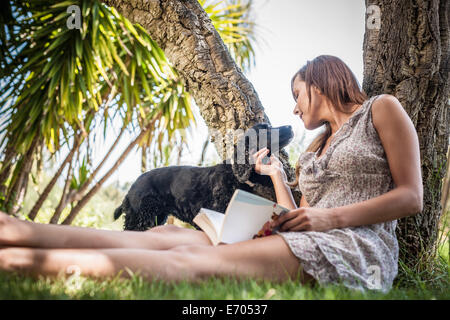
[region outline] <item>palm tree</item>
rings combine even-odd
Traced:
[[[163,51],[144,28],[138,24],[133,24],[114,9],[108,7],[96,0],[43,1],[33,0],[26,3],[10,0],[5,11],[1,15],[0,51],[2,55],[0,116],[2,162],[0,173],[0,205],[11,214],[16,214],[20,208],[34,159],[45,148],[55,157],[62,157],[65,149],[69,150],[53,177],[29,213],[28,218],[33,220],[58,179],[62,176],[65,180],[62,197],[50,222],[58,223],[63,209],[72,203],[72,210],[62,223],[70,224],[77,214],[125,159],[136,145],[140,146],[144,157],[149,153],[162,155],[160,164],[166,163],[172,149],[180,150],[186,142],[185,131],[190,129],[196,122],[192,112],[192,99],[182,78],[166,57]],[[254,24],[247,18],[251,2],[238,4],[225,1],[200,1],[227,43],[229,49],[244,71],[251,66],[253,57],[252,41]],[[122,126],[112,146],[97,166],[92,168],[91,144],[94,137],[93,128],[102,126],[104,136],[113,119],[118,116],[122,119]],[[112,167],[92,186],[94,179],[117,145],[125,130],[139,131],[137,137],[131,141]],[[82,25],[80,29],[68,29],[66,22],[70,16],[66,9],[72,4],[80,7]]]

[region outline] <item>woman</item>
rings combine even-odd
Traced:
[[[300,116],[306,128],[311,130],[326,124],[326,129],[300,157],[296,168],[297,180],[289,185],[280,161],[272,156],[268,164],[261,163],[269,150],[260,150],[254,155],[256,172],[271,176],[274,185],[278,203],[292,210],[277,221],[281,226],[280,232],[266,237],[214,247],[203,232],[169,225],[155,227],[146,232],[97,230],[70,226],[45,225],[18,220],[0,212],[0,269],[22,272],[33,275],[59,275],[75,264],[83,276],[110,277],[127,268],[149,279],[184,280],[197,281],[209,276],[235,276],[239,278],[251,277],[279,281],[299,279],[302,283],[313,281],[324,283],[340,282],[351,288],[377,288],[388,291],[397,273],[398,246],[395,236],[396,220],[422,211],[422,186],[418,140],[413,124],[395,97],[387,95],[366,99],[351,71],[340,59],[330,56],[319,56],[300,69],[292,78],[292,90],[296,103],[293,114]],[[298,184],[302,194],[299,208],[294,201],[289,186],[293,187]]]

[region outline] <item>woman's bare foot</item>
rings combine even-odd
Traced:
[[[4,212],[0,211],[0,246],[9,246],[20,245],[18,242],[26,236],[30,232],[30,228],[26,224],[25,222],[18,219],[10,216]]]

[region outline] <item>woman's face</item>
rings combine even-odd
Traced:
[[[294,114],[299,116],[304,123],[306,129],[313,130],[323,125],[324,121],[324,112],[325,107],[323,103],[324,101],[324,96],[320,94],[320,92],[315,86],[311,86],[311,105],[308,109],[309,101],[307,93],[306,83],[297,76],[294,81],[293,88],[294,97],[296,98],[296,104],[293,111]]]

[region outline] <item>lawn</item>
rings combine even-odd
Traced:
[[[151,283],[144,281],[142,277],[135,276],[130,279],[113,279],[109,281],[95,281],[91,279],[80,278],[74,281],[70,279],[43,279],[35,280],[31,278],[16,275],[0,274],[0,299],[153,299],[180,299],[207,300],[212,299],[225,300],[246,299],[250,300],[257,299],[315,300],[320,299],[450,299],[450,285],[448,277],[440,279],[443,283],[430,285],[425,282],[416,282],[416,286],[406,287],[395,287],[389,292],[385,294],[371,291],[365,293],[348,289],[342,286],[302,286],[291,281],[283,284],[274,284],[269,282],[248,280],[238,282],[231,279],[209,279],[200,284],[192,284],[184,282],[176,284],[166,283],[162,281],[156,281]]]

